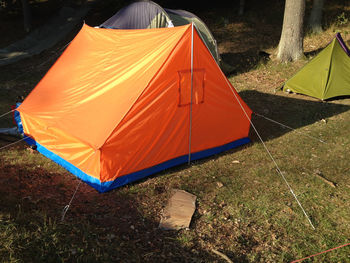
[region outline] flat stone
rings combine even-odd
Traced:
[[[192,216],[196,208],[196,196],[185,191],[176,189],[177,190],[173,190],[173,193],[166,206],[163,212],[159,226],[159,228],[166,230],[177,230],[185,228],[189,228]]]

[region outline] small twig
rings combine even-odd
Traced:
[[[329,180],[324,177],[323,177],[321,173],[315,173],[315,177],[316,176],[329,185],[334,188],[336,188],[336,184],[333,182]]]
[[[213,248],[212,251],[214,253],[217,255],[218,255],[227,261],[227,262],[232,263],[233,263],[233,261],[229,259],[226,255]]]

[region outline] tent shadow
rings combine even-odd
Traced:
[[[309,59],[314,57],[320,53],[325,47],[321,47],[323,48],[319,48],[315,50],[313,50],[309,52],[304,52],[304,55]]]
[[[259,114],[281,123],[295,129],[301,128],[350,110],[350,105],[341,104],[336,99],[328,102],[324,102],[302,95],[277,95],[259,92],[255,90],[246,90],[239,93],[242,98],[255,113]],[[252,121],[260,134],[264,140],[270,140],[281,136],[286,133],[291,132],[291,130],[258,116],[253,113]],[[251,129],[250,133],[250,137],[253,141],[257,139],[255,132]]]
[[[40,167],[33,168],[28,165],[19,165],[5,164],[5,160],[0,160],[1,167],[0,180],[0,196],[1,218],[8,218],[9,222],[16,226],[11,234],[20,239],[12,241],[22,244],[18,247],[14,246],[10,247],[16,252],[16,258],[20,261],[27,261],[29,254],[34,262],[60,262],[64,257],[67,262],[75,262],[77,257],[86,262],[122,262],[162,262],[166,261],[177,262],[201,262],[205,259],[213,263],[219,258],[209,250],[201,249],[200,245],[189,247],[179,241],[182,231],[165,231],[158,228],[159,220],[158,212],[153,212],[151,217],[148,213],[155,209],[161,211],[160,204],[166,201],[167,197],[166,191],[161,189],[154,190],[154,184],[145,184],[147,191],[136,195],[127,187],[101,194],[86,184],[81,184],[69,209],[65,216],[64,222],[61,222],[61,211],[67,205],[79,182],[74,176],[60,172],[52,172]],[[24,231],[27,235],[25,242],[21,242],[21,235]],[[152,197],[148,194],[153,191]],[[196,242],[200,242],[199,236]],[[41,249],[45,247],[45,252]],[[38,233],[37,229],[41,229]]]

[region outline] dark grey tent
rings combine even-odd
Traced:
[[[106,21],[99,26],[104,28],[123,29],[137,29],[154,28],[169,27],[173,27],[173,25],[170,18],[163,8],[157,4],[151,1],[137,1],[121,9],[114,15]]]
[[[204,42],[207,46],[217,63],[220,64],[220,58],[217,47],[216,41],[208,28],[202,20],[195,15],[185,10],[180,10],[164,9],[157,4],[151,1],[137,1],[123,8],[105,22],[100,25],[100,27],[118,29],[134,29],[157,28],[179,26],[191,23],[193,22],[200,34]]]

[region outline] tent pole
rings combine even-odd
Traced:
[[[188,161],[188,165],[190,164],[191,160],[191,145],[192,127],[192,109],[193,91],[193,36],[194,26],[192,21],[191,26],[191,87],[190,106],[190,111],[189,129],[189,146]]]

